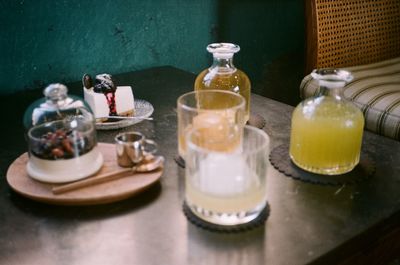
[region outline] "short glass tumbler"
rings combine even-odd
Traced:
[[[29,160],[27,164],[27,172],[30,177],[40,181],[52,183],[60,183],[78,180],[94,174],[100,169],[103,163],[103,157],[97,145],[95,126],[92,113],[84,113],[80,115],[66,117],[62,120],[57,120],[37,125],[28,130]]]
[[[204,135],[217,142],[219,138],[233,137],[239,142],[241,138],[242,129],[245,123],[244,119],[245,109],[245,99],[240,95],[230,91],[214,90],[205,90],[203,91],[194,91],[184,94],[178,98],[177,103],[178,125],[178,148],[179,154],[184,160],[186,150],[185,133],[193,128],[200,129]],[[234,147],[225,145],[219,146],[222,149],[230,149]]]
[[[263,131],[254,127],[249,126],[245,126],[241,143],[237,145],[235,150],[225,151],[221,151],[217,149],[196,128],[189,131],[186,136],[187,140],[186,169],[185,173],[186,181],[185,199],[187,204],[193,213],[200,218],[208,222],[220,225],[237,225],[247,223],[257,218],[267,204],[266,193],[266,180],[268,164],[269,142],[269,136]]]

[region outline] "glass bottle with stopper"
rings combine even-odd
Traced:
[[[312,71],[311,75],[319,84],[320,90],[317,96],[307,99],[300,103],[295,109],[292,115],[290,145],[289,151],[291,159],[296,165],[305,170],[315,173],[327,175],[334,175],[343,174],[350,171],[359,163],[364,123],[364,118],[362,113],[354,104],[343,97],[343,88],[353,78],[350,72],[338,69],[320,69]]]
[[[207,45],[207,51],[213,54],[213,62],[211,67],[202,71],[196,78],[194,88],[196,90],[203,90],[214,89],[231,91],[242,95],[246,101],[246,106],[245,121],[248,121],[250,110],[250,102],[251,84],[247,75],[242,71],[236,68],[233,63],[233,57],[235,53],[239,52],[240,48],[238,45],[227,43],[215,43]],[[225,99],[221,98],[221,102]]]

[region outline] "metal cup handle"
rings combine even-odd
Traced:
[[[145,153],[154,154],[157,150],[158,146],[156,142],[152,140],[148,139],[146,139],[144,140],[145,144],[143,146],[143,150]],[[150,147],[150,149],[147,149],[147,147]]]

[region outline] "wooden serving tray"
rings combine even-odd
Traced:
[[[134,173],[128,172],[117,179],[87,187],[67,192],[57,195],[53,194],[52,188],[61,184],[52,184],[37,181],[28,176],[26,169],[26,165],[28,161],[28,154],[25,153],[20,156],[9,166],[6,177],[8,183],[13,190],[23,196],[37,201],[51,204],[66,205],[91,205],[108,203],[126,199],[144,190],[159,180],[163,171],[162,169],[147,173]],[[114,171],[120,168],[116,161],[115,144],[99,143],[98,146],[104,158],[104,164],[97,174],[101,174]]]

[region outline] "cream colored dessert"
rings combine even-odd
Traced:
[[[134,112],[134,97],[130,86],[118,86],[115,93],[115,100],[117,115],[120,116],[133,116]],[[109,116],[109,107],[105,95],[101,93],[94,92],[93,89],[84,89],[84,100],[88,103],[94,114],[96,119]]]
[[[131,86],[115,86],[115,85],[110,74],[101,74],[96,76],[94,85],[91,78],[89,75],[85,74],[83,78],[84,94],[84,98],[92,110],[96,119],[102,121],[106,121],[108,116],[134,116],[134,98]]]
[[[85,154],[78,157],[68,159],[52,160],[42,159],[31,154],[27,166],[27,172],[29,176],[37,180],[52,183],[61,183],[73,181],[87,177],[96,173],[101,167],[103,163],[103,157],[97,146]]]

